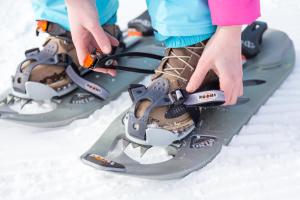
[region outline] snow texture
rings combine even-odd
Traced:
[[[78,157],[93,144],[112,120],[130,104],[129,96],[124,93],[119,98],[95,113],[87,119],[79,120],[66,127],[54,129],[46,129],[34,128],[18,125],[14,123],[0,120],[0,200],[71,200],[116,199],[120,200],[135,199],[171,199],[175,200],[186,199],[192,200],[197,199],[239,199],[248,200],[265,199],[280,200],[284,199],[295,200],[300,198],[300,96],[300,73],[298,61],[292,74],[278,90],[232,141],[230,145],[223,148],[222,152],[205,168],[195,172],[180,180],[166,181],[154,181],[116,175],[96,170],[81,163]],[[43,39],[34,37],[34,21],[29,1],[0,1],[1,11],[0,16],[2,28],[0,30],[0,91],[4,91],[10,83],[10,76],[13,75],[16,67],[23,57],[24,50],[40,45]],[[263,0],[261,20],[267,21],[270,26],[287,32],[294,41],[298,58],[300,54],[300,30],[298,26],[300,17],[300,2],[296,0]],[[134,0],[127,4],[122,0],[119,16],[120,23],[124,28],[127,21],[134,17],[145,9],[144,1]]]

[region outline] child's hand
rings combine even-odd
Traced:
[[[87,54],[92,52],[95,48],[100,49],[103,53],[108,54],[112,51],[112,46],[117,46],[119,42],[115,38],[108,34],[104,31],[99,23],[99,16],[95,4],[95,0],[82,0],[84,1],[76,0],[66,0],[66,3],[68,11],[68,15],[71,29],[72,39],[74,43],[79,61],[82,66],[84,59]],[[109,74],[115,76],[117,71],[110,69],[97,68],[95,71]]]
[[[243,76],[241,54],[241,26],[228,26],[226,27],[218,27],[216,32],[207,44],[201,57],[194,73],[192,76],[186,89],[189,92],[193,92],[200,86],[206,75],[209,70],[213,70],[219,77],[220,83],[220,89],[224,91],[225,97],[225,105],[232,105],[236,103],[239,96],[243,96]]]

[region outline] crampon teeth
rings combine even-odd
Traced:
[[[170,145],[175,148],[180,148],[182,145],[183,144],[179,141],[175,142],[174,142]]]
[[[6,103],[5,101],[6,104],[10,104],[14,102],[14,97],[12,95],[8,95],[6,99]]]
[[[126,148],[130,143],[131,142],[125,139],[122,139],[123,148]]]
[[[62,99],[54,98],[51,100],[55,103],[60,104],[62,101]]]
[[[31,100],[27,99],[22,99],[20,102],[21,106],[20,104],[21,109],[23,109],[25,105],[31,102]]]
[[[140,157],[141,157],[151,148],[149,147],[145,147],[141,146],[140,149]]]
[[[56,91],[61,91],[63,89],[61,88],[57,88]]]
[[[21,101],[21,98],[17,97],[14,97],[14,101],[17,102]]]
[[[140,146],[140,145],[135,143],[131,143],[133,148],[141,147]]]

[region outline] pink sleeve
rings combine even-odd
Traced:
[[[260,4],[259,0],[208,0],[209,6],[211,12],[211,16],[213,24],[223,26],[236,25],[249,24],[254,21],[254,20],[260,16]]]

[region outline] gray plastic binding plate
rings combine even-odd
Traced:
[[[81,158],[84,162],[92,166],[103,170],[112,171],[116,173],[154,179],[168,179],[179,178],[185,176],[193,171],[203,167],[209,163],[220,151],[223,145],[227,145],[235,134],[238,134],[243,125],[247,123],[251,116],[256,113],[259,109],[282,83],[292,71],[295,61],[295,50],[292,42],[286,34],[280,31],[270,29],[266,31],[263,37],[263,42],[260,54],[246,63],[244,67],[244,79],[247,83],[244,89],[244,97],[239,105],[228,107],[210,108],[201,111],[201,117],[200,122],[195,130],[181,142],[175,153],[170,151],[171,155],[176,155],[170,160],[164,162],[153,164],[141,164],[127,156],[124,152],[109,158],[112,162],[101,162],[96,159],[91,159],[90,154],[95,154],[105,159],[108,154],[114,147],[118,140],[125,138],[124,131],[124,127],[121,122],[124,113],[117,117],[98,140]]]

